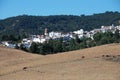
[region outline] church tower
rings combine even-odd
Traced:
[[[45,28],[44,35],[47,36],[48,34],[48,30],[49,29]]]

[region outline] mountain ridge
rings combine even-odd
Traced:
[[[48,31],[55,31],[70,32],[75,30],[82,29],[89,31],[96,28],[100,28],[103,25],[113,25],[111,24],[119,25],[120,23],[120,13],[118,12],[112,12],[106,11],[108,12],[98,14],[90,15],[83,15],[79,16],[69,15],[63,15],[47,16],[36,16],[22,15],[14,17],[7,18],[2,20],[0,20],[0,33],[3,34],[14,34],[12,35],[20,34],[24,34],[22,33],[29,34],[41,34],[43,33],[45,28],[48,28]]]

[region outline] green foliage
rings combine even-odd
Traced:
[[[60,52],[62,52],[62,39],[61,39],[54,41],[53,46],[54,51],[55,53]]]
[[[68,44],[69,48],[69,51],[75,50],[76,48],[76,44],[75,39],[71,39],[69,42],[69,46]]]
[[[115,37],[114,38],[117,43],[119,43],[120,41],[120,31],[118,30],[116,30],[115,33]]]
[[[91,40],[87,42],[87,47],[92,47],[96,46],[95,42],[92,40]]]
[[[94,35],[94,39],[96,43],[96,45],[108,44],[111,43],[120,42],[120,35],[119,30],[116,30],[114,35],[112,32],[100,33],[98,33]]]
[[[3,41],[8,41],[17,42],[15,43],[22,42],[20,41],[24,38],[27,38],[27,35],[23,34],[24,35],[19,35],[7,34],[1,34],[0,37],[1,39],[0,40]]]
[[[19,48],[18,44],[15,44],[15,49],[19,49]]]
[[[9,40],[9,36],[5,34],[3,34],[1,38],[2,41],[8,41]]]
[[[43,52],[44,56],[46,54],[51,54],[53,50],[51,49],[53,49],[52,46],[49,45],[49,43],[45,42],[42,47],[43,47],[42,50],[43,48]]]
[[[29,50],[31,53],[36,53],[38,48],[37,43],[33,42],[30,47]]]
[[[24,46],[22,43],[19,48],[20,49],[24,51],[28,51]]]
[[[96,14],[90,16],[84,15],[79,16],[69,15],[50,16],[33,16],[23,15],[15,17],[8,18],[3,20],[0,20],[0,33],[3,34],[8,34],[19,35],[26,34],[24,35],[33,34],[41,34],[43,33],[45,28],[48,28],[49,31],[57,31],[68,32],[76,30],[81,29],[81,28],[88,31],[93,29],[96,28],[100,28],[102,24],[103,25],[109,25],[113,24],[118,25],[118,23],[120,19],[120,13],[118,12],[109,12],[107,11],[106,13]]]

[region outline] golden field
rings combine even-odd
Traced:
[[[33,54],[18,50],[8,48],[0,47],[0,80],[120,80],[120,62],[117,58],[118,61],[115,61],[116,57],[116,56],[120,55],[120,44],[109,44],[107,45],[99,46],[85,49],[67,52],[56,54],[43,56],[41,55]],[[103,55],[112,55],[115,57],[112,57],[113,61],[111,60],[107,60],[107,57],[103,57]]]

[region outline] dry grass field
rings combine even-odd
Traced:
[[[120,44],[107,44],[109,45],[98,46],[96,47],[79,50],[62,53],[51,55],[41,56],[43,55],[32,54],[18,50],[1,47],[0,48],[0,80],[120,80]]]

